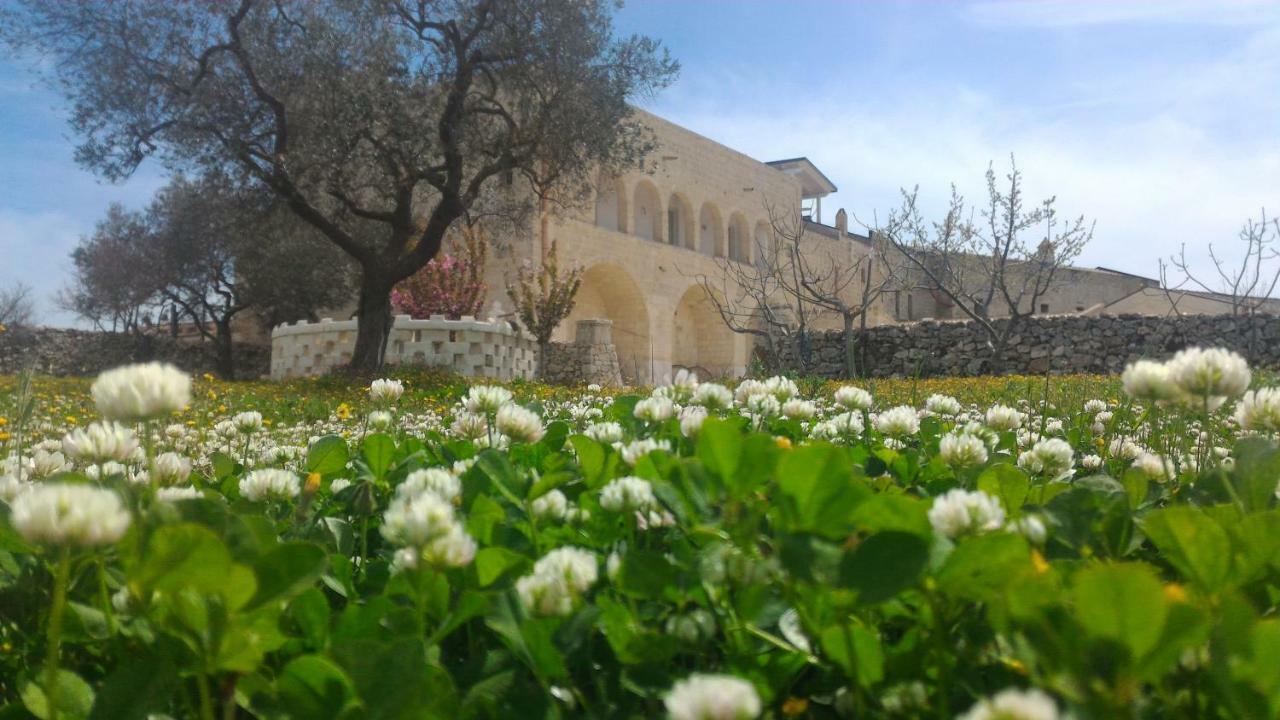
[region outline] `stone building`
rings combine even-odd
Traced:
[[[658,381],[679,368],[697,369],[704,378],[742,375],[750,363],[757,338],[728,329],[701,279],[723,277],[725,264],[758,262],[755,251],[775,242],[771,221],[779,210],[803,218],[802,251],[817,263],[849,263],[850,268],[873,254],[868,236],[848,231],[845,210],[836,211],[833,224],[823,223],[822,199],[836,191],[835,185],[805,156],[764,163],[652,114],[637,110],[638,119],[650,129],[657,147],[640,168],[617,177],[600,177],[593,197],[572,209],[532,219],[529,229],[504,240],[490,252],[486,273],[488,288],[483,317],[514,320],[505,285],[520,263],[536,262],[555,240],[561,263],[581,266],[583,282],[572,315],[560,327],[554,340],[570,343],[580,320],[608,319],[622,380],[639,385]],[[1147,315],[1230,313],[1230,304],[1208,293],[1166,293],[1154,279],[1102,268],[1064,268],[1058,280],[1031,311],[1038,315],[1137,313]],[[866,315],[869,326],[965,316],[943,294],[917,281],[885,293]],[[817,317],[813,330],[840,328],[840,319],[829,314]],[[1275,302],[1266,301],[1266,310],[1277,310]]]

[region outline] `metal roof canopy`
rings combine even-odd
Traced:
[[[795,158],[766,162],[766,164],[790,175],[796,176],[801,184],[803,199],[820,198],[837,191],[837,187],[806,157]]]

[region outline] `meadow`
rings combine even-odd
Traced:
[[[828,383],[777,377],[722,385],[683,375],[646,390],[478,384],[435,373],[397,372],[370,383],[335,377],[284,383],[230,383],[154,365],[119,368],[95,378],[0,377],[0,718],[417,718],[421,717],[946,718],[986,719],[1275,717],[1280,714],[1280,447],[1280,393],[1231,352],[1191,349],[1165,363],[1137,362],[1122,376],[1015,377]]]

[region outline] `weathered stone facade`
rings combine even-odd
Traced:
[[[621,386],[623,382],[617,352],[612,340],[612,321],[601,319],[587,319],[576,322],[574,342],[570,343],[552,342],[541,359],[541,379],[549,383],[566,385],[595,383],[605,386]]]
[[[140,335],[54,328],[11,328],[0,334],[0,374],[12,374],[30,367],[39,373],[60,376],[89,376],[120,365],[137,362],[159,361],[168,362],[192,373],[215,372],[216,366],[213,345],[195,340],[179,340],[163,335]],[[267,374],[269,363],[268,348],[254,345],[237,345],[235,351],[237,378],[255,379]]]
[[[1096,316],[1048,316],[1031,318],[1011,339],[1011,348],[1005,359],[1003,372],[1032,374],[1117,373],[1130,361],[1141,358],[1163,359],[1182,348],[1199,345],[1229,348],[1241,353],[1254,365],[1280,366],[1280,316],[1266,315],[1247,317],[1195,315],[1168,318],[1140,315]],[[862,339],[866,346],[866,367],[872,377],[937,376],[971,376],[989,372],[986,338],[980,326],[970,321],[923,321],[868,328]],[[830,378],[844,377],[845,338],[839,330],[815,334],[810,340],[811,373]],[[781,367],[799,367],[792,347],[784,348],[779,359]]]

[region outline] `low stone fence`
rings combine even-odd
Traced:
[[[389,364],[408,364],[449,369],[462,375],[506,380],[533,377],[537,366],[537,348],[535,340],[506,322],[493,319],[483,321],[467,316],[455,321],[436,315],[428,319],[414,319],[407,315],[395,316],[386,349],[385,362]],[[356,320],[335,321],[327,318],[315,323],[305,321],[277,326],[272,331],[270,374],[273,379],[321,375],[349,362],[354,348],[357,326]]]
[[[1199,345],[1231,348],[1245,356],[1254,366],[1280,366],[1280,316],[1207,316],[1160,317],[1139,315],[1030,317],[1012,338],[1005,356],[1004,372],[1033,374],[1118,373],[1131,361],[1140,358],[1164,359],[1182,348]],[[940,376],[971,376],[989,372],[986,336],[980,326],[972,321],[925,321],[868,328],[860,340],[866,345],[866,365],[870,375],[877,377]],[[809,341],[810,372],[827,378],[843,377],[845,345],[842,331],[813,334]],[[799,368],[794,347],[785,347],[777,358],[781,367]]]
[[[161,334],[137,334],[40,327],[13,327],[0,333],[0,374],[13,374],[31,366],[38,373],[60,376],[93,376],[104,370],[130,363],[156,361],[168,362],[194,374],[217,371],[213,344],[194,339],[177,339]],[[255,379],[267,374],[270,352],[265,346],[237,344],[234,351],[237,377]]]

